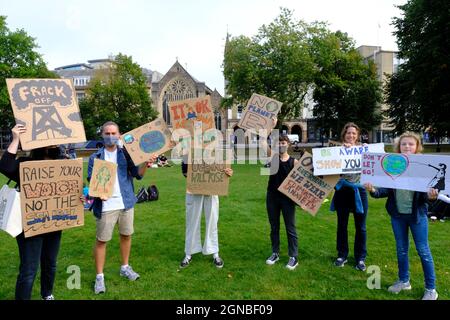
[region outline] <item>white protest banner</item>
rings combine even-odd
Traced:
[[[362,168],[361,183],[369,182],[378,187],[382,187],[425,192],[432,188],[437,189],[445,194],[450,194],[450,181],[446,176],[446,170],[450,165],[450,156],[413,154],[409,155],[396,153],[364,153],[362,159]]]
[[[368,152],[384,152],[384,143],[378,143],[376,144],[360,145],[347,148],[343,146],[324,148],[316,148],[312,149],[313,155],[313,159],[314,175],[331,175],[340,174],[361,173],[361,154]]]

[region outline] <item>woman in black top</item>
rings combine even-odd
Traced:
[[[19,274],[17,278],[15,296],[16,300],[31,300],[32,286],[40,264],[41,268],[41,295],[44,300],[55,300],[52,294],[56,271],[56,264],[60,243],[61,235],[61,231],[56,231],[31,237],[25,238],[23,232],[16,237],[19,249],[20,264],[19,269]],[[32,151],[30,157],[21,157],[16,159],[19,143],[19,135],[27,131],[23,125],[16,125],[12,130],[13,140],[5,152],[0,160],[0,173],[20,185],[20,174],[19,167],[21,162],[33,160],[37,160],[56,159],[60,158],[60,149],[56,147],[50,147],[35,149]]]
[[[269,178],[266,199],[266,206],[271,227],[271,231],[272,255],[265,261],[269,265],[274,265],[279,259],[279,247],[280,211],[283,215],[283,218],[285,223],[288,241],[288,246],[289,260],[286,266],[289,270],[294,270],[298,264],[298,241],[295,222],[295,203],[289,198],[279,191],[278,188],[288,175],[298,161],[290,156],[287,152],[290,142],[287,136],[280,136],[279,141],[279,155],[275,154],[271,164],[271,174]],[[278,166],[274,165],[274,161],[278,162]]]

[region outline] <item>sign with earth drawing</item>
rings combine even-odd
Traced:
[[[281,109],[282,103],[278,101],[268,97],[254,93],[249,100],[240,120],[238,124],[239,127],[245,129],[249,130],[253,130],[261,136],[268,136],[271,132],[273,128],[274,124],[273,119],[277,117],[278,114]]]
[[[171,132],[162,118],[159,118],[151,122],[135,129],[122,135],[121,138],[124,146],[130,155],[135,165],[141,164],[150,159],[151,155],[159,155],[173,148],[175,144],[171,139]]]
[[[91,197],[110,198],[114,191],[114,187],[116,179],[117,169],[117,164],[107,161],[99,159],[94,159],[94,164],[90,182],[89,187],[89,194]]]
[[[71,79],[6,79],[8,90],[16,124],[22,124],[27,128],[26,132],[20,135],[20,142],[23,150],[29,150],[52,145],[86,142],[85,132],[79,109],[75,92]]]
[[[369,182],[378,187],[382,187],[400,189],[415,191],[427,192],[430,188],[434,188],[445,194],[450,194],[450,181],[446,173],[447,169],[450,167],[450,156],[413,154],[409,155],[396,153],[365,153],[362,157],[361,183]]]

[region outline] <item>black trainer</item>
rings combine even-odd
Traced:
[[[275,264],[279,259],[279,254],[277,253],[272,253],[272,255],[266,260],[266,264],[271,265]]]
[[[347,263],[347,259],[340,257],[339,257],[335,260],[334,264],[335,266],[340,267],[344,267],[345,263]]]
[[[185,257],[181,262],[180,264],[180,268],[184,268],[188,266],[192,260],[192,258]]]
[[[357,265],[356,264],[355,268],[360,271],[364,271],[366,270],[366,266],[364,261],[362,260],[360,261],[359,261]]]
[[[223,260],[219,257],[216,258],[215,257],[213,261],[215,265],[218,268],[222,268],[224,264]]]
[[[298,265],[298,261],[297,257],[290,257],[288,262],[286,266],[289,270],[294,270]]]

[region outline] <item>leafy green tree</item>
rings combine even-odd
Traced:
[[[235,37],[227,40],[224,57],[224,75],[227,82],[226,89],[232,100],[227,100],[227,106],[230,102],[239,103],[247,101],[253,93],[259,93],[283,102],[283,106],[279,114],[278,126],[281,126],[284,119],[298,117],[304,104],[304,98],[312,81],[315,70],[315,66],[308,49],[308,39],[312,26],[302,21],[295,20],[292,16],[292,12],[287,9],[282,9],[280,15],[271,23],[260,28],[258,34],[252,38],[241,36]]]
[[[446,0],[411,0],[399,7],[403,12],[402,17],[393,19],[393,23],[396,28],[395,32],[399,49],[399,58],[403,59],[404,63],[400,65],[398,72],[393,75],[385,88],[386,96],[386,101],[390,106],[386,114],[390,118],[397,134],[406,130],[428,130],[438,138],[450,135],[450,122],[448,118],[450,111],[450,2]]]
[[[1,115],[0,120],[0,128],[5,130],[9,129],[15,125],[13,114],[8,93],[5,79],[10,78],[57,78],[56,74],[48,70],[46,65],[41,55],[36,50],[38,46],[34,39],[26,33],[23,29],[14,31],[10,30],[7,25],[5,16],[0,16],[0,111]]]
[[[98,70],[94,77],[89,84],[85,98],[80,101],[80,108],[83,118],[86,134],[89,139],[98,138],[99,129],[102,124],[108,121],[114,121],[119,125],[121,132],[127,132],[156,118],[157,114],[152,105],[147,86],[147,81],[140,66],[132,61],[132,57],[121,54],[118,54],[112,63],[110,68],[102,69]]]
[[[228,106],[234,103],[242,103],[249,99],[252,93],[260,93],[279,100],[284,104],[279,115],[278,127],[282,126],[283,120],[299,117],[305,102],[305,96],[314,89],[313,97],[316,103],[314,113],[325,130],[333,129],[339,131],[346,121],[355,121],[365,129],[369,129],[380,123],[381,115],[377,108],[381,98],[380,84],[377,80],[375,67],[371,61],[366,65],[355,48],[353,42],[346,34],[339,32],[333,33],[329,31],[325,23],[317,22],[308,24],[303,21],[294,19],[291,10],[281,9],[280,15],[269,25],[263,25],[256,36],[251,38],[242,35],[231,39],[227,38],[224,57],[224,75],[227,82],[226,89],[230,97],[224,101],[223,106]]]
[[[381,122],[381,112],[378,107],[381,100],[381,85],[377,79],[376,68],[373,61],[364,62],[362,57],[355,48],[353,40],[340,31],[334,33],[321,29],[311,41],[311,53],[320,71],[316,73],[314,81],[314,90],[313,97],[315,104],[313,108],[313,113],[321,127],[326,132],[331,131],[338,135],[346,122],[356,122],[362,129],[369,130]]]

